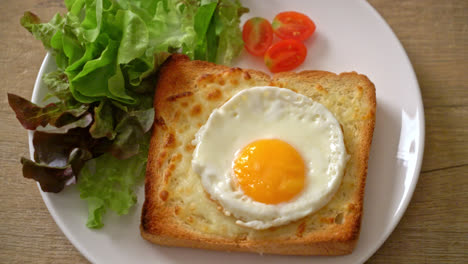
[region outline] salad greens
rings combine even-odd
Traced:
[[[144,174],[149,142],[154,116],[152,104],[156,79],[154,74],[170,53],[179,52],[187,55],[192,59],[205,60],[227,65],[241,52],[243,45],[239,24],[241,15],[248,11],[236,0],[64,0],[68,11],[65,15],[56,14],[49,22],[43,23],[32,12],[25,12],[20,24],[34,35],[55,58],[57,70],[43,76],[43,82],[47,85],[49,93],[45,99],[54,101],[42,107],[14,94],[8,94],[9,103],[23,127],[35,131],[33,141],[35,150],[34,161],[22,157],[24,177],[36,180],[45,192],[59,192],[66,186],[77,182],[81,198],[88,202],[89,212],[87,227],[98,228],[103,226],[102,216],[109,209],[119,214],[126,214],[137,199],[133,190]]]
[[[138,154],[124,160],[119,160],[109,153],[106,153],[94,159],[89,160],[81,170],[78,186],[80,193],[80,197],[88,202],[88,209],[89,213],[87,226],[93,228],[98,228],[103,226],[102,217],[108,208],[120,215],[127,214],[129,210],[136,202],[136,196],[133,191],[134,187],[143,179],[145,173],[147,157],[146,150],[138,153]]]

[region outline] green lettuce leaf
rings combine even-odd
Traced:
[[[213,56],[209,56],[209,53],[216,54],[216,49],[212,50],[208,50],[207,33],[217,6],[217,1],[209,3],[200,6],[195,15],[194,22],[194,29],[197,35],[197,38],[194,58],[198,60],[207,60],[211,57],[212,58]]]
[[[154,118],[154,108],[143,110],[139,110],[126,113],[117,125],[115,130],[117,135],[111,147],[110,151],[112,155],[120,159],[125,159],[134,155],[139,152],[141,139],[145,136],[143,135],[150,130],[152,126]]]
[[[43,77],[43,81],[48,88],[48,93],[44,99],[45,100],[55,97],[62,101],[62,102],[66,102],[71,101],[72,97],[69,87],[67,75],[61,70],[57,70],[46,74]]]
[[[189,1],[179,0],[122,0],[118,1],[104,0],[69,0],[65,2],[69,12],[63,16],[57,14],[49,23],[41,23],[38,17],[27,11],[21,20],[22,25],[44,44],[54,54],[58,67],[64,71],[67,76],[70,90],[75,100],[84,103],[98,102],[106,98],[128,105],[135,105],[139,103],[131,87],[139,86],[142,80],[154,71],[159,64],[155,59],[155,53],[181,51],[193,59],[207,60],[227,64],[239,53],[243,46],[239,25],[239,18],[245,10],[237,0],[193,0]]]
[[[97,158],[87,161],[80,173],[78,185],[81,198],[87,201],[88,205],[88,215],[87,226],[90,228],[99,228],[103,226],[103,222],[102,218],[105,213],[107,208],[120,215],[127,214],[130,208],[135,204],[137,199],[133,190],[136,185],[142,182],[145,172],[147,157],[147,148],[143,148],[138,154],[124,160],[118,159],[108,153],[104,154]]]
[[[239,26],[240,22],[240,16],[250,10],[242,6],[238,0],[221,0],[217,12],[215,15],[216,33],[219,37],[216,59],[216,63],[220,64],[229,65],[235,57],[239,55],[243,47],[243,43],[241,30]]]
[[[102,23],[103,11],[103,0],[85,0],[85,17],[80,25],[83,29],[83,35],[85,40],[89,42],[93,42],[97,38],[100,33]]]
[[[52,37],[56,34],[56,32],[60,30],[64,22],[62,17],[60,14],[56,14],[48,23],[41,23],[40,18],[31,12],[25,12],[23,16],[20,21],[21,25],[25,28],[30,32],[31,32],[36,39],[41,40],[45,48],[50,49],[51,47],[51,41]]]
[[[111,140],[114,139],[116,133],[114,130],[114,119],[112,114],[113,110],[111,104],[105,100],[102,100],[99,105],[99,106],[94,109],[95,114],[94,117],[94,121],[90,128],[89,132],[93,138],[99,138],[106,137]]]

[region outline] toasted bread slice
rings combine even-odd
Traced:
[[[231,68],[200,61],[191,61],[184,55],[172,55],[164,64],[160,70],[154,104],[156,114],[148,161],[145,185],[145,200],[143,208],[140,227],[142,236],[149,241],[161,245],[200,248],[218,250],[297,255],[341,255],[351,253],[358,238],[360,229],[367,164],[375,121],[376,102],[374,85],[364,76],[353,72],[338,74],[321,71],[306,71],[298,73],[280,73],[272,77],[259,71]],[[219,107],[235,94],[243,89],[265,85],[284,87],[307,96],[327,107],[335,116],[342,126],[345,144],[350,158],[347,164],[341,185],[329,203],[318,211],[292,223],[263,230],[257,230],[237,225],[234,217],[225,215],[218,204],[205,193],[199,176],[193,172],[191,166],[192,154],[195,147],[192,142],[197,131],[207,120],[212,110]]]

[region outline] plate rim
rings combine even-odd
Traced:
[[[399,49],[401,50],[407,63],[410,67],[411,71],[410,74],[412,77],[416,89],[418,102],[416,108],[418,113],[420,113],[420,118],[418,119],[420,132],[418,136],[418,144],[419,148],[415,152],[419,154],[417,156],[415,169],[413,172],[412,180],[408,192],[407,198],[403,200],[403,204],[397,212],[395,219],[390,226],[390,228],[386,228],[385,233],[375,245],[373,249],[369,251],[366,257],[361,260],[365,262],[377,252],[392,233],[400,222],[410,203],[413,197],[421,172],[422,163],[424,155],[425,143],[425,118],[423,101],[418,79],[411,61],[405,49],[400,40],[393,30],[383,17],[370,3],[365,0],[361,0],[374,16],[383,23],[385,27],[389,30],[396,41]]]
[[[417,155],[415,166],[411,178],[412,180],[407,193],[407,197],[403,197],[404,193],[400,199],[404,201],[393,216],[394,218],[384,231],[383,234],[370,250],[366,250],[361,259],[361,263],[367,261],[371,256],[375,254],[392,233],[400,222],[410,203],[413,197],[416,186],[419,180],[424,155],[425,143],[425,121],[424,108],[420,86],[413,66],[401,42],[390,26],[375,8],[368,2],[364,0],[359,0],[360,4],[366,9],[389,30],[392,36],[396,41],[397,45],[396,49],[400,50],[404,56],[405,64],[409,64],[411,72],[409,74],[414,83],[412,84],[417,94],[417,100],[416,109],[420,116],[418,120],[418,124],[420,131],[417,137],[418,143],[418,147],[416,151]],[[60,217],[51,203],[50,197],[46,193],[41,190],[39,183],[37,183],[41,196],[50,214],[62,232],[72,244],[86,259],[92,263],[97,263],[96,258],[88,252],[67,227]],[[38,103],[39,92],[43,76],[50,60],[52,59],[52,54],[48,51],[42,62],[35,81],[32,96],[32,102]],[[28,145],[31,159],[34,159],[32,141],[33,131],[28,131]]]

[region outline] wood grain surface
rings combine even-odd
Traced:
[[[404,46],[417,74],[424,102],[426,125],[426,145],[421,175],[412,200],[402,220],[383,246],[369,259],[367,263],[466,263],[468,259],[468,0],[441,1],[437,0],[413,0],[401,1],[369,0],[390,25]],[[50,19],[55,13],[65,11],[61,0],[0,0],[0,7],[0,94],[0,263],[87,263],[86,259],[73,247],[57,226],[46,208],[35,183],[22,177],[20,161],[20,156],[28,156],[27,134],[16,119],[7,102],[6,93],[10,91],[30,99],[34,82],[45,53],[42,45],[20,26],[19,19],[24,11],[29,10],[46,19]]]

